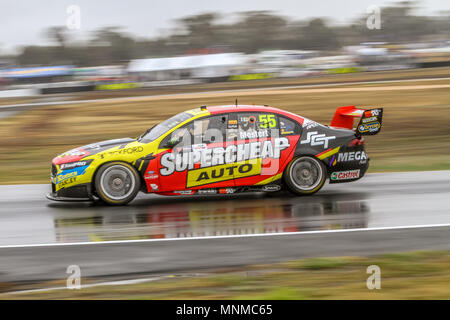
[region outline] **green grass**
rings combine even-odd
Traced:
[[[101,286],[77,290],[59,290],[17,294],[5,293],[0,295],[0,299],[280,299],[284,300],[291,299],[450,299],[450,251],[420,251],[413,252],[386,254],[370,257],[353,257],[315,258],[264,265],[257,265],[218,271],[213,270],[201,276],[193,276],[171,277],[152,282],[131,285]],[[366,271],[369,265],[378,265],[381,270],[381,290],[369,290],[365,284],[369,275]],[[0,289],[9,291],[23,289],[15,285],[0,284]],[[61,282],[40,284],[40,286],[60,286],[65,284]],[[82,283],[92,283],[92,279],[83,279]]]

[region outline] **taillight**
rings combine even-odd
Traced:
[[[359,137],[354,139],[348,143],[348,147],[359,146],[364,145],[365,139],[364,141],[364,137]]]

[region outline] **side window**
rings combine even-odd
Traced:
[[[279,116],[280,135],[282,136],[291,135],[295,135],[300,134],[300,126],[294,121],[290,119],[286,118],[282,116]]]
[[[166,146],[171,141],[176,141],[180,142],[185,146],[194,144],[211,143],[219,143],[223,141],[227,120],[227,115],[220,115],[216,116],[197,119],[177,129],[163,139],[159,147]]]
[[[238,132],[239,132],[238,128],[238,124],[237,113],[229,113],[228,116],[227,124],[226,129],[226,141],[232,141],[238,139]]]
[[[224,141],[224,137],[226,132],[228,120],[228,114],[222,114],[204,119],[207,120],[206,132],[205,130],[202,134],[202,143],[219,143]]]
[[[273,130],[278,130],[277,118],[274,114],[264,113],[238,113],[238,139],[250,139],[263,138],[271,136]]]

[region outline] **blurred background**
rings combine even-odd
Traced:
[[[164,86],[196,83],[291,77],[310,77],[326,74],[450,66],[450,7],[445,1],[429,1],[394,2],[376,1],[347,1],[341,4],[324,1],[317,4],[298,1],[294,4],[290,1],[249,1],[244,5],[235,0],[221,5],[197,0],[188,6],[182,1],[175,1],[165,5],[142,1],[133,1],[127,6],[101,1],[96,2],[82,1],[72,5],[64,1],[49,5],[10,1],[4,1],[0,15],[3,27],[0,33],[0,75],[1,97],[24,94],[26,92],[5,92],[5,90],[33,89],[35,94],[42,94],[140,87]],[[238,11],[242,6],[245,11]]]

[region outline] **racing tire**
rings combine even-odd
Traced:
[[[314,157],[306,156],[299,156],[301,157],[294,158],[288,165],[285,170],[283,177],[285,183],[291,192],[297,195],[308,195],[318,192],[323,186],[327,177],[327,172],[323,163]]]
[[[101,166],[95,176],[95,189],[97,194],[101,200],[109,205],[125,205],[134,199],[139,191],[141,184],[141,180],[135,168],[124,162],[110,162]]]

